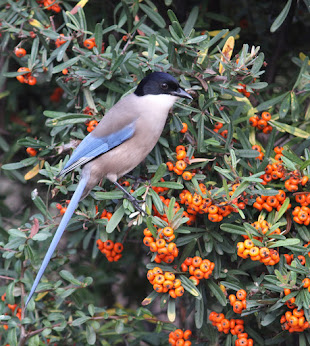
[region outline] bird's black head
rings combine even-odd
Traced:
[[[174,77],[167,73],[161,72],[154,72],[149,74],[149,75],[142,79],[134,93],[138,96],[153,95],[159,95],[164,94],[176,96],[185,98],[192,99],[192,98],[185,90],[181,88],[178,82]]]

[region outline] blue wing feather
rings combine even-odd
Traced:
[[[76,167],[83,164],[108,151],[119,145],[133,136],[135,129],[135,123],[131,123],[120,130],[107,136],[103,137],[96,137],[91,133],[84,138],[84,139],[74,151],[72,155],[60,174],[63,175],[67,173]]]
[[[82,177],[78,185],[74,194],[73,195],[65,213],[59,225],[51,243],[38,272],[27,299],[25,304],[25,308],[26,308],[39,283],[42,276],[62,236],[77,206],[89,179],[89,176],[82,176]]]

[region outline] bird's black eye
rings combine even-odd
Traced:
[[[161,87],[163,90],[167,90],[168,88],[168,84],[167,83],[163,83],[162,82]]]

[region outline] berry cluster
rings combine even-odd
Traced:
[[[253,339],[248,339],[248,334],[246,333],[239,333],[237,336],[238,339],[235,342],[235,346],[253,346],[253,343],[254,345]]]
[[[278,263],[280,259],[279,252],[273,249],[269,249],[266,247],[260,247],[254,246],[253,240],[247,239],[243,242],[238,242],[237,245],[237,253],[241,258],[246,259],[250,257],[252,261],[258,261],[265,264],[266,265],[274,265]]]
[[[300,172],[301,171],[295,170],[289,174],[289,179],[285,181],[285,187],[288,191],[293,192],[294,192],[298,191],[299,187],[298,186],[299,184],[303,186],[305,186],[309,179],[308,176],[302,176]]]
[[[310,208],[306,206],[300,206],[302,207],[296,206],[293,211],[292,213],[293,217],[293,219],[296,223],[306,225],[304,226],[308,226],[310,223]]]
[[[37,0],[38,3],[44,6],[46,10],[52,11],[56,13],[59,13],[61,10],[61,8],[57,0]]]
[[[170,161],[166,162],[169,171],[173,171],[178,175],[182,175],[183,179],[186,180],[191,180],[192,178],[195,174],[194,172],[186,171],[185,170],[187,166],[188,163],[190,163],[188,156],[187,158],[186,148],[182,145],[180,145],[176,147],[176,157],[177,161],[175,165],[171,162]],[[192,159],[194,158],[193,156]]]
[[[56,207],[59,211],[61,215],[65,214],[65,213],[67,209],[67,207],[62,205],[59,203],[58,204],[57,202]],[[70,202],[70,200],[66,200],[66,204],[67,206]]]
[[[157,193],[161,193],[169,190],[169,188],[163,187],[158,187],[152,186],[152,189]],[[166,199],[162,196],[160,196],[160,198],[164,204],[168,207],[170,202],[170,199],[168,198]],[[158,214],[158,215],[159,217],[159,213],[157,211],[156,206],[155,208],[153,204],[153,210],[155,210]],[[180,208],[177,202],[176,202],[175,206],[178,206],[178,209],[176,210],[177,212]],[[164,182],[166,181],[162,178],[161,177],[160,182]]]
[[[90,120],[89,122],[86,122],[87,127],[87,131],[90,132],[91,132],[95,129],[98,124],[98,121],[94,120]]]
[[[254,202],[253,207],[259,210],[260,212],[263,208],[264,209],[269,212],[271,212],[275,208],[278,212],[286,198],[286,194],[284,190],[278,190],[278,194],[274,196],[265,196],[261,195],[256,198],[256,202]],[[289,204],[287,208],[287,209],[291,208],[291,204]]]
[[[262,151],[262,147],[259,145],[254,145],[253,144],[252,149],[258,151],[259,153],[258,157],[255,158],[262,161],[264,157],[264,153]]]
[[[93,36],[92,38],[86,39],[83,43],[84,47],[90,50],[94,48],[92,47],[95,47],[96,46],[95,39]]]
[[[16,316],[20,321],[21,319],[21,314],[22,310],[21,308],[17,308],[18,305],[16,304],[6,304],[9,310],[11,310],[11,313]],[[4,293],[1,297],[1,299],[4,303],[6,298],[6,293]],[[3,324],[2,327],[6,330],[10,327],[6,324]],[[5,313],[5,315],[8,315],[8,313]]]
[[[104,242],[101,241],[103,240],[98,239],[96,243],[98,248],[101,252],[101,253],[105,254],[109,262],[116,262],[122,257],[123,245],[122,243],[118,242],[114,243],[112,240],[108,240]]]
[[[31,75],[31,71],[29,68],[25,67],[21,67],[16,71],[19,72],[23,72],[23,74],[21,75],[16,76],[16,78],[20,83],[24,83],[29,85],[32,86],[36,84],[37,82],[37,78]]]
[[[109,221],[111,218],[113,214],[110,212],[108,212],[105,208],[101,214],[100,214],[99,218],[101,219],[105,219]],[[96,205],[96,211],[98,214],[98,208]]]
[[[296,308],[292,311],[294,312],[288,311],[287,310],[285,314],[281,316],[280,323],[282,324],[282,328],[283,330],[287,330],[291,333],[296,332],[302,332],[306,329],[309,328],[309,324],[304,315],[304,311],[303,309],[299,310]]]
[[[198,285],[201,279],[209,279],[212,274],[215,264],[209,260],[207,259],[203,259],[198,256],[196,256],[192,258],[191,257],[187,257],[185,261],[183,262],[181,266],[181,270],[184,272],[189,271],[190,275],[189,279],[193,280],[196,286],[197,285]]]
[[[64,44],[65,42],[66,44],[66,40],[64,38],[63,40],[64,34],[60,34],[60,37],[56,39],[55,44],[57,48]]]
[[[246,84],[240,83],[237,84],[241,87],[237,89],[238,91],[238,92],[242,93],[245,97],[249,98],[250,96],[250,91],[249,93],[246,89]]]
[[[150,248],[150,252],[157,253],[154,259],[155,262],[158,263],[164,262],[169,264],[173,262],[176,257],[177,257],[179,252],[176,244],[171,241],[175,239],[174,230],[170,227],[164,227],[166,228],[156,230],[159,238],[155,240],[152,233],[148,228],[144,229],[144,234],[143,243]]]
[[[187,213],[194,216],[193,220],[195,220],[197,214],[208,214],[208,219],[212,222],[219,222],[223,220],[223,218],[227,216],[233,212],[238,212],[238,209],[232,206],[231,204],[235,205],[240,209],[244,209],[248,201],[248,199],[243,196],[239,196],[238,198],[234,198],[230,203],[223,201],[224,202],[215,203],[209,198],[202,198],[202,196],[197,193],[192,194],[187,190],[183,190],[179,196],[180,198],[180,203],[185,205],[187,208]],[[232,190],[229,193],[231,197],[240,184],[233,184],[232,186]],[[205,185],[201,183],[199,186],[201,190],[204,194],[208,191]],[[240,202],[237,200],[240,199]]]
[[[249,119],[249,123],[252,127],[256,127],[258,129],[263,131],[263,133],[268,134],[272,131],[272,126],[267,122],[271,120],[271,115],[270,113],[265,111],[266,112],[262,112],[261,116],[253,116]]]
[[[213,131],[220,134],[222,137],[226,139],[228,135],[228,130],[225,130],[219,131],[223,126],[223,124],[219,122],[216,122],[214,125],[214,127]]]
[[[229,331],[232,335],[237,335],[237,339],[238,338],[235,342],[235,346],[253,346],[253,341],[252,339],[248,339],[248,334],[244,332],[244,321],[241,319],[227,319],[223,313],[217,313],[214,311],[212,311],[209,316],[209,320],[211,321],[213,326],[217,328],[219,332],[223,332],[228,335]]]
[[[50,101],[53,102],[58,102],[60,101],[63,94],[64,94],[64,90],[62,88],[58,87],[56,87],[53,91],[53,92],[50,96]]]
[[[295,195],[295,201],[300,204],[302,205],[300,206],[308,206],[310,203],[310,193],[304,193],[300,192]],[[306,178],[308,178],[307,176]]]
[[[173,333],[173,331],[169,333],[169,340],[168,340],[170,345],[185,346],[189,346],[192,344],[189,340],[192,334],[191,330],[186,330],[184,331],[180,329],[176,329]]]
[[[276,229],[269,233],[270,227],[271,229],[271,224],[269,223],[265,220],[260,220],[253,222],[251,225],[262,235],[261,237],[255,236],[252,238],[259,240],[259,241],[263,241],[263,236],[267,234],[268,232],[268,235],[279,234],[281,234],[281,232],[280,228],[276,228]],[[246,235],[243,235],[244,239],[248,239],[250,238]]]
[[[295,301],[295,297],[293,297],[291,298],[285,302],[286,306],[291,309],[292,309],[296,308]],[[291,292],[291,290],[289,289],[284,289],[284,295],[286,296],[290,294]]]
[[[285,177],[286,171],[282,163],[282,155],[283,147],[278,146],[274,148],[275,156],[275,162],[271,164],[268,164],[265,169],[265,174],[259,177],[263,180],[262,184],[265,185],[271,181],[274,180],[282,179]]]
[[[284,254],[285,260],[286,258],[286,263],[289,265],[291,265],[292,260],[293,262],[294,256],[293,254],[289,255],[290,254]],[[306,256],[300,255],[298,256],[297,257],[299,261],[300,261],[301,265],[305,265],[306,261],[305,257]]]
[[[236,292],[236,295],[232,294],[230,294],[228,298],[229,298],[230,303],[233,308],[233,311],[236,313],[241,314],[244,309],[246,309],[246,298],[247,294],[245,290],[241,289]]]
[[[147,275],[147,277],[149,281],[153,286],[153,288],[156,292],[161,293],[167,293],[167,291],[172,298],[176,298],[182,296],[184,293],[184,288],[181,283],[181,279],[176,279],[174,274],[171,272],[163,272],[162,268],[157,267],[152,268],[154,269],[148,270]]]

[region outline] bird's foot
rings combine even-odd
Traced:
[[[131,202],[135,209],[141,213],[146,215],[146,212],[140,207],[139,203],[144,203],[144,201],[139,201],[133,196],[122,186],[117,182],[113,183],[124,193],[126,199],[130,202]]]

